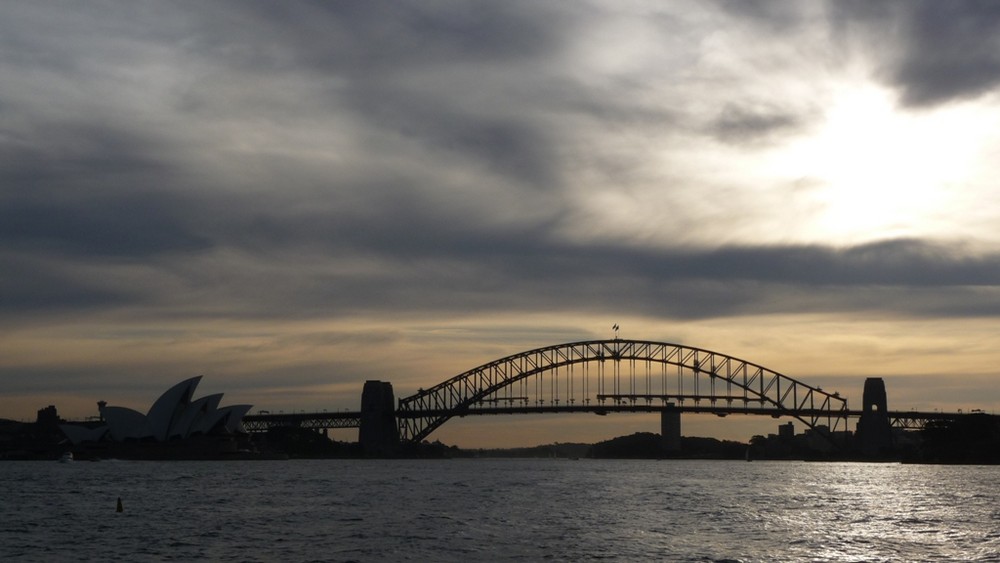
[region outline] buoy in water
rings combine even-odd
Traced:
[[[123,512],[123,506],[122,501],[120,497],[118,497],[117,502],[116,512],[120,513]]]

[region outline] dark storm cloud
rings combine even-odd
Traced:
[[[538,63],[559,49],[568,18],[546,8],[509,3],[471,7],[457,2],[407,7],[382,3],[335,3],[307,2],[275,5],[267,2],[235,2],[209,5],[193,4],[190,14],[163,6],[118,10],[104,20],[86,10],[70,11],[49,21],[30,9],[17,15],[23,20],[35,20],[40,28],[28,33],[30,26],[9,24],[7,64],[44,77],[46,72],[84,82],[100,80],[104,66],[145,64],[142,55],[161,58],[163,67],[184,60],[184,72],[173,75],[167,92],[181,118],[253,120],[299,129],[304,114],[314,113],[318,124],[338,115],[411,139],[413,143],[480,162],[487,170],[540,188],[557,182],[550,140],[542,124],[505,106],[522,98],[526,107],[535,102],[534,80],[519,74],[514,64]],[[263,75],[274,77],[288,90],[277,97],[257,80]],[[306,83],[312,91],[307,102],[295,95]],[[491,85],[499,81],[511,89],[508,95],[494,91]],[[166,136],[183,123],[167,120]],[[61,39],[40,42],[38,32]],[[83,30],[96,28],[106,34],[87,35]]]
[[[557,163],[551,146],[554,142],[545,132],[542,125],[514,116],[495,117],[472,114],[454,107],[453,101],[445,99],[430,99],[423,93],[391,91],[372,92],[362,89],[352,94],[352,107],[365,115],[371,124],[442,152],[463,155],[478,162],[491,172],[540,189],[552,189],[558,186]]]
[[[25,108],[12,105],[7,111],[9,115],[22,113],[23,118],[30,119],[30,125],[20,128],[8,127],[0,138],[0,173],[4,181],[5,191],[28,192],[54,182],[70,183],[71,187],[81,190],[104,190],[115,189],[115,183],[124,180],[149,184],[158,181],[158,175],[167,171],[162,154],[168,147],[155,141],[152,134],[133,127],[116,127],[81,114],[60,122],[53,121],[39,108]]]
[[[35,259],[31,257],[4,252],[0,254],[0,302],[0,311],[9,315],[20,314],[36,315],[43,314],[64,314],[68,312],[123,306],[140,302],[138,295],[110,285],[107,279],[92,280],[80,275],[71,265]]]
[[[560,21],[545,9],[520,7],[517,2],[474,7],[453,3],[405,6],[367,3],[234,4],[217,14],[228,33],[201,33],[189,48],[197,56],[206,56],[251,73],[269,72],[311,76],[330,88],[326,111],[346,112],[370,125],[427,147],[477,160],[491,172],[537,187],[552,186],[557,180],[551,142],[541,125],[498,102],[516,103],[519,96],[531,98],[533,81],[523,75],[521,84],[513,88],[513,101],[490,91],[491,80],[518,80],[516,74],[508,79],[504,74],[513,64],[545,58],[560,47]],[[280,42],[261,41],[261,36],[281,38]]]
[[[931,105],[945,101],[974,97],[994,90],[1000,83],[1000,4],[991,1],[937,2],[926,0],[918,3],[906,34],[907,44],[906,54],[893,75],[896,81],[904,87],[904,103],[916,106]]]
[[[1000,255],[971,255],[958,248],[912,240],[892,241],[840,249],[820,246],[725,247],[714,249],[654,249],[620,245],[577,245],[556,240],[547,226],[539,223],[524,229],[484,227],[450,221],[430,213],[424,215],[416,204],[410,216],[383,217],[366,227],[365,221],[298,216],[291,224],[266,227],[267,237],[227,241],[233,246],[247,245],[241,256],[257,256],[244,261],[221,258],[181,267],[171,259],[160,261],[161,267],[216,314],[260,318],[297,318],[359,313],[386,315],[402,313],[447,314],[474,311],[484,313],[517,310],[567,310],[605,314],[626,312],[688,318],[705,318],[776,313],[831,312],[877,312],[907,316],[975,316],[999,313],[992,290],[1000,281]],[[153,285],[150,303],[170,302],[171,296],[157,296]],[[200,301],[186,303],[196,312]],[[359,261],[372,267],[355,268]]]
[[[196,250],[206,248],[208,241],[186,230],[182,219],[177,217],[180,200],[171,194],[143,192],[133,194],[94,195],[83,198],[66,198],[61,201],[5,198],[0,214],[0,236],[8,248],[59,253],[75,255],[147,258],[160,253]]]
[[[776,138],[781,138],[806,126],[809,120],[804,117],[776,107],[731,103],[724,107],[709,127],[710,133],[717,139],[723,142],[737,145],[763,143]]]
[[[981,257],[967,256],[958,249],[916,240],[892,240],[839,249],[820,246],[792,246],[725,248],[701,253],[675,254],[666,261],[695,278],[747,280],[771,282],[784,282],[808,286],[950,286],[993,285],[1000,282],[1000,264],[994,256]]]
[[[1000,83],[1000,4],[991,0],[890,0],[875,2],[863,0],[830,0],[825,3],[829,27],[813,29],[808,39],[811,43],[828,42],[829,59],[813,61],[817,65],[825,65],[838,58],[845,60],[855,54],[870,67],[878,78],[899,92],[901,104],[914,108],[930,107],[950,102],[972,99],[993,92]],[[719,6],[735,20],[755,26],[767,33],[792,34],[794,42],[794,34],[815,24],[814,3],[791,3],[774,0],[753,0],[746,2],[718,2]]]
[[[1000,283],[1000,256],[977,254],[963,247],[912,239],[897,239],[846,247],[807,245],[726,246],[708,249],[678,247],[650,248],[621,243],[589,243],[583,246],[560,238],[555,233],[568,218],[557,206],[541,218],[527,223],[489,226],[431,205],[414,194],[389,189],[384,197],[385,204],[359,216],[353,213],[300,215],[261,228],[266,235],[260,240],[248,239],[251,246],[265,245],[267,240],[282,240],[282,247],[297,247],[349,257],[362,256],[413,265],[450,263],[464,266],[473,277],[478,275],[504,283],[600,279],[606,277],[633,277],[650,283],[701,280],[723,283],[743,282],[788,284],[805,288],[874,286],[939,287],[992,286]]]
[[[810,4],[801,2],[790,3],[779,0],[719,0],[714,3],[727,12],[740,18],[774,31],[800,27],[806,23],[804,17]]]
[[[860,39],[860,46],[872,60],[883,78],[901,92],[901,102],[910,107],[924,107],[974,98],[992,92],[1000,83],[1000,4],[990,0],[960,0],[945,2],[931,0],[876,2],[854,0],[846,2],[834,1],[829,3],[835,28],[840,39]]]
[[[141,136],[95,125],[46,125],[34,129],[35,137],[22,144],[0,142],[0,182],[5,188],[0,194],[0,241],[9,250],[48,252],[76,257],[99,256],[142,258],[165,252],[198,250],[207,247],[209,242],[186,228],[184,217],[197,203],[169,190],[170,168],[152,156],[158,151]]]
[[[808,246],[725,248],[703,251],[631,249],[627,248],[553,248],[544,253],[525,256],[509,272],[525,272],[516,279],[506,278],[502,272],[492,272],[497,285],[524,287],[524,294],[535,296],[535,306],[562,301],[566,307],[581,307],[596,311],[624,306],[637,313],[654,310],[663,314],[690,317],[738,316],[742,314],[788,312],[882,311],[905,315],[962,315],[979,306],[996,311],[989,291],[977,292],[972,287],[992,288],[1000,281],[1000,256],[969,257],[946,247],[914,241],[896,241],[842,249]],[[568,287],[567,279],[578,287]]]
[[[557,12],[522,2],[509,2],[471,6],[460,2],[433,2],[410,5],[382,2],[304,2],[275,4],[270,2],[222,2],[209,7],[198,3],[200,22],[191,24],[197,35],[190,45],[196,51],[225,59],[228,63],[256,70],[285,70],[290,67],[338,73],[345,72],[376,77],[395,70],[421,70],[451,63],[485,63],[530,58],[552,49],[556,44],[553,30],[558,24]],[[263,41],[262,36],[279,40]]]

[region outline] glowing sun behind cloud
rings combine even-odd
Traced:
[[[974,108],[958,105],[925,112],[908,112],[898,109],[890,92],[873,86],[844,88],[836,94],[816,135],[801,140],[775,155],[779,173],[791,175],[808,188],[806,196],[816,214],[807,225],[806,239],[847,244],[896,237],[939,235],[948,231],[972,181],[978,149],[990,134],[989,125]]]

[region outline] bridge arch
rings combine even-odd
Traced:
[[[751,362],[709,350],[670,343],[638,340],[611,339],[566,343],[520,352],[476,367],[411,396],[399,399],[396,413],[402,441],[420,442],[454,416],[527,412],[647,412],[662,411],[679,405],[682,410],[700,412],[763,414],[795,417],[813,430],[824,422],[829,431],[846,430],[848,410],[844,399]]]

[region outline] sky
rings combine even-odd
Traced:
[[[677,343],[733,355],[843,396],[858,407],[865,377],[884,377],[891,409],[1000,410],[1000,185],[1000,4],[990,1],[623,1],[387,2],[151,1],[37,2],[13,0],[0,7],[0,418],[33,421],[37,410],[53,403],[65,419],[96,415],[96,400],[144,411],[168,386],[204,374],[197,396],[225,391],[225,404],[248,403],[270,411],[357,410],[365,379],[390,380],[399,398],[502,356],[552,344],[612,336]],[[451,445],[486,447],[597,440],[659,428],[656,415],[550,415],[543,417],[474,417],[449,422],[430,436]],[[780,423],[767,417],[685,417],[682,433],[745,440]]]

